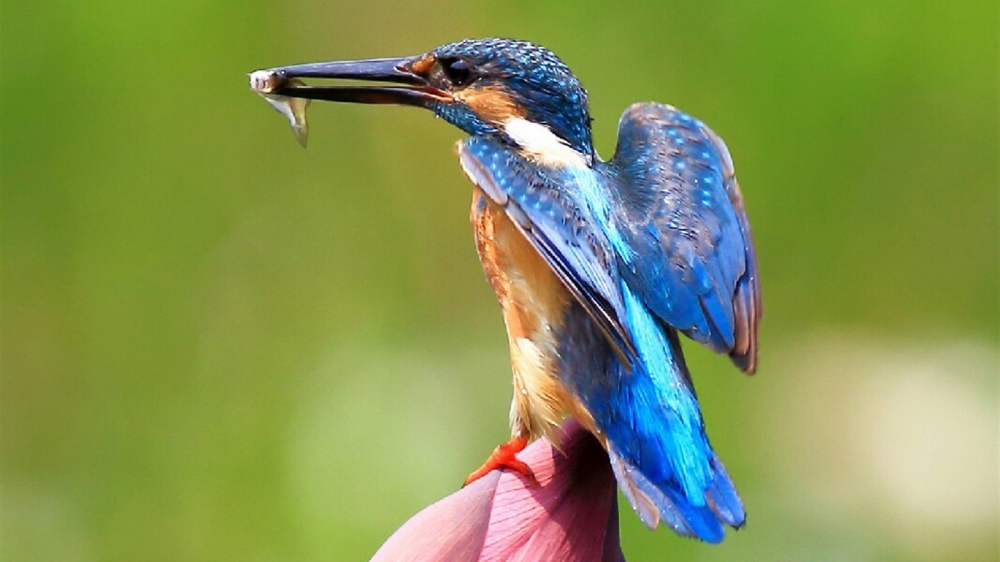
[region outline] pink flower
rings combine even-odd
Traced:
[[[409,520],[390,537],[375,554],[371,561],[495,561],[520,560],[611,562],[624,561],[619,539],[616,483],[605,452],[597,440],[573,421],[563,424],[559,450],[545,438],[537,440],[518,455],[534,472],[539,484],[532,486],[522,474],[512,471],[493,471],[475,482],[426,508]]]

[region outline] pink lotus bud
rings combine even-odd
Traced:
[[[517,456],[533,469],[538,485],[531,485],[522,474],[511,471],[494,471],[464,488],[426,508],[409,520],[389,538],[372,558],[372,562],[397,561],[492,561],[525,560],[608,562],[624,560],[619,541],[616,483],[605,452],[596,439],[572,420],[563,424],[558,451],[548,439],[539,439]]]

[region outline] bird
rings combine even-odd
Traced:
[[[758,360],[758,327],[762,312],[758,266],[744,201],[726,144],[705,123],[670,105],[647,101],[629,106],[619,119],[617,149],[610,160],[602,160],[594,149],[588,93],[566,64],[549,49],[524,40],[490,38],[458,40],[416,56],[303,64],[261,70],[251,74],[252,87],[290,117],[301,112],[279,106],[294,100],[320,100],[369,104],[397,104],[425,108],[468,135],[455,146],[461,168],[474,186],[470,215],[478,256],[503,312],[512,366],[511,440],[497,447],[470,481],[496,468],[513,468],[533,480],[531,470],[515,456],[531,440],[552,434],[567,415],[577,419],[604,446],[620,489],[642,522],[652,530],[662,523],[681,535],[716,544],[724,539],[726,527],[742,528],[747,514],[727,470],[710,444],[679,334],[727,356],[740,371],[754,374]],[[305,84],[314,78],[365,81],[363,85]]]

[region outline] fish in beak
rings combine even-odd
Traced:
[[[251,88],[288,119],[297,140],[304,148],[308,135],[306,110],[311,100],[369,104],[396,104],[430,108],[433,104],[453,101],[452,94],[433,86],[413,70],[414,63],[419,64],[420,57],[406,58],[391,58],[302,64],[255,71],[249,75]],[[378,85],[307,85],[302,79],[348,80],[395,84],[390,86]]]

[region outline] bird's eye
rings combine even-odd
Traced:
[[[441,59],[441,65],[448,80],[453,84],[457,86],[462,86],[466,85],[472,81],[473,75],[471,66],[466,60],[458,58]]]

